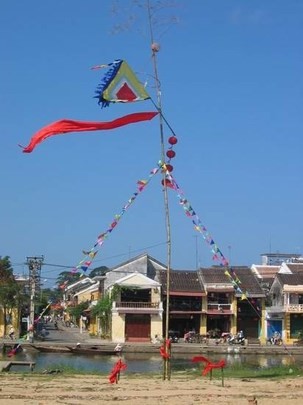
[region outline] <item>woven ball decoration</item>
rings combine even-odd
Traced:
[[[151,48],[153,52],[159,52],[160,48],[160,45],[157,43],[152,43]]]

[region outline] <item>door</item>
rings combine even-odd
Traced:
[[[140,315],[126,314],[125,321],[125,335],[126,341],[150,341],[150,326],[151,320],[150,315]]]
[[[275,332],[279,332],[282,337],[282,320],[268,320],[267,323],[267,338],[268,338],[272,337]]]

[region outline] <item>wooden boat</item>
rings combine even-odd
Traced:
[[[90,354],[109,355],[116,355],[120,353],[118,352],[113,349],[107,348],[103,348],[99,346],[79,346],[71,347],[67,346],[70,352],[77,354],[84,354],[88,355]]]
[[[69,353],[70,351],[67,347],[63,346],[59,346],[43,345],[37,345],[31,344],[32,347],[40,352],[51,353]]]

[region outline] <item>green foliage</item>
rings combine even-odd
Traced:
[[[5,256],[5,257],[0,259],[0,284],[2,284],[5,282],[13,279],[13,269],[12,269],[9,256]]]
[[[0,259],[0,306],[2,306],[4,315],[4,333],[7,325],[7,322],[11,322],[13,309],[17,309],[20,314],[20,309],[22,304],[24,300],[24,295],[21,287],[16,281],[13,275],[13,270],[11,266],[10,259],[7,255],[2,259]]]
[[[85,310],[89,307],[89,303],[87,300],[86,302],[82,302],[74,307],[68,307],[67,310],[74,319],[78,322],[81,316],[82,314],[83,316],[83,311]]]
[[[113,303],[117,298],[121,291],[121,288],[118,286],[114,286],[110,292],[105,293],[103,297],[102,297],[92,309],[91,312],[92,316],[98,317],[100,320],[100,324],[102,332],[102,337],[110,337],[111,321],[111,312]]]
[[[98,267],[94,269],[90,272],[89,277],[92,278],[96,276],[104,276],[109,270],[109,268],[105,266],[101,266],[99,267]]]
[[[80,273],[73,273],[69,271],[63,271],[58,275],[56,283],[60,286],[64,283],[67,282],[67,284],[71,284],[74,283],[79,280],[79,279],[81,275]]]
[[[55,303],[61,301],[62,297],[62,291],[59,289],[54,289],[46,288],[42,290],[42,295],[44,300],[48,302],[50,301],[53,303]]]

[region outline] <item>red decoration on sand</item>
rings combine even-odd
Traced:
[[[169,351],[171,343],[170,339],[166,339],[166,340],[162,346],[160,348],[160,355],[161,355],[163,359],[169,359],[170,357]]]
[[[117,385],[120,376],[120,372],[126,369],[127,367],[128,366],[124,363],[123,363],[122,359],[119,359],[114,366],[109,377],[109,380],[111,384],[116,383]]]
[[[202,375],[204,376],[206,375],[214,369],[218,369],[219,368],[223,369],[226,365],[226,364],[225,360],[221,359],[219,362],[215,363],[211,362],[210,360],[203,356],[196,356],[192,358],[192,362],[201,362],[205,363],[205,366],[203,372],[202,370]]]

